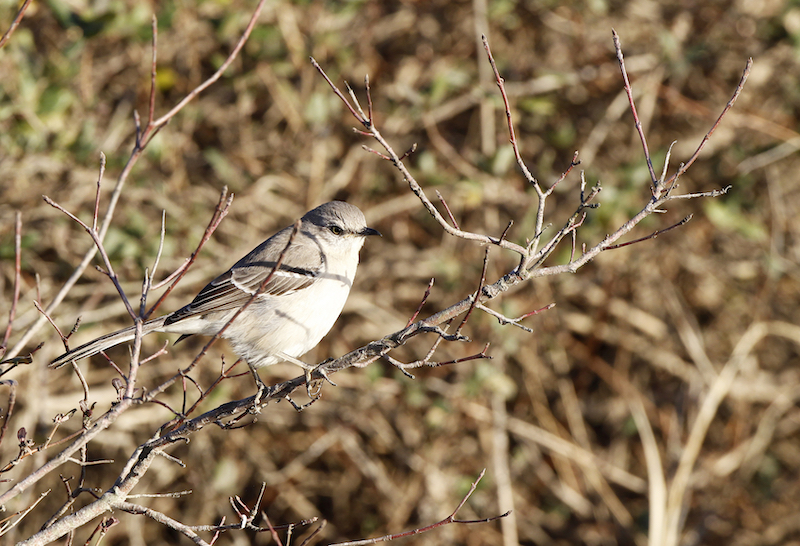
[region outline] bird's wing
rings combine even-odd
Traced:
[[[168,316],[165,325],[171,324],[188,317],[238,308],[246,303],[258,290],[274,269],[281,252],[284,250],[290,231],[283,230],[252,251],[229,270],[212,281],[201,290],[191,303]],[[303,244],[302,233],[286,252],[282,263],[259,293],[258,297],[279,297],[305,289],[314,283],[323,266],[323,256],[315,244]],[[268,244],[274,239],[273,244]]]

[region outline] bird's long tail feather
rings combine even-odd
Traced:
[[[69,351],[55,359],[49,364],[49,368],[58,368],[70,362],[92,356],[124,342],[133,340],[135,336],[135,326],[131,326],[105,335]],[[160,317],[143,323],[142,332],[143,336],[156,331],[163,327],[166,317]]]

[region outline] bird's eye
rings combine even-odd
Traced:
[[[343,228],[337,225],[332,225],[328,227],[330,228],[329,229],[333,234],[338,236],[343,234],[344,232]]]

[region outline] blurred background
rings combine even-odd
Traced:
[[[450,514],[483,468],[487,474],[459,516],[469,520],[514,511],[499,523],[446,526],[402,544],[646,544],[651,507],[639,409],[651,429],[669,486],[710,389],[747,331],[767,332],[738,354],[738,371],[701,440],[683,506],[683,544],[800,544],[800,385],[797,325],[800,319],[798,150],[800,5],[795,2],[500,1],[275,1],[268,2],[248,43],[223,78],[194,100],[157,135],[131,172],[105,243],[130,298],[137,300],[145,267],[152,267],[164,210],[167,232],[158,278],[178,267],[197,245],[224,185],[236,195],[230,213],[162,309],[169,312],[187,303],[204,284],[269,235],[321,202],[341,198],[361,207],[384,239],[368,241],[347,307],[331,334],[304,360],[321,362],[404,327],[432,277],[437,279],[422,316],[445,308],[476,289],[484,248],[446,236],[388,163],[360,147],[377,145],[353,133],[354,121],[307,59],[312,55],[338,84],[349,81],[363,101],[363,78],[369,74],[377,125],[398,152],[419,145],[406,163],[431,197],[439,189],[463,228],[498,236],[512,219],[509,239],[521,243],[532,236],[537,198],[517,171],[497,90],[479,36],[486,32],[510,96],[521,152],[531,171],[547,187],[561,175],[576,149],[582,162],[548,201],[545,222],[557,230],[579,204],[579,169],[604,188],[577,237],[590,247],[642,208],[650,195],[649,178],[615,58],[610,29],[618,31],[657,173],[673,140],[671,171],[689,158],[729,99],[750,56],[755,62],[742,96],[679,185],[681,194],[733,186],[724,198],[672,202],[664,214],[649,218],[629,238],[646,235],[694,213],[692,222],[650,241],[606,253],[574,275],[536,279],[490,304],[511,318],[556,302],[554,310],[524,320],[532,335],[476,311],[465,330],[474,343],[441,345],[434,361],[473,355],[489,342],[492,359],[416,371],[412,381],[384,361],[337,374],[318,402],[299,414],[285,403],[270,406],[244,431],[206,430],[169,452],[187,464],[185,470],[166,460],[156,462],[134,493],[194,490],[190,497],[137,500],[189,525],[236,519],[226,499],[234,494],[253,504],[262,481],[268,483],[263,507],[275,525],[320,516],[329,520],[320,543],[384,535],[434,523]],[[255,1],[52,1],[34,2],[0,57],[0,309],[4,321],[12,298],[14,211],[23,213],[22,291],[11,346],[36,319],[35,297],[47,305],[93,243],[79,227],[40,199],[45,193],[87,222],[91,217],[101,150],[108,156],[101,212],[133,146],[133,110],[146,118],[151,60],[151,15],[159,17],[156,116],[163,114],[219,67],[245,28]],[[0,451],[3,465],[17,454],[13,432],[24,426],[39,443],[50,433],[53,415],[76,407],[83,391],[73,371],[45,369],[63,347],[50,326],[40,329],[25,351],[45,342],[32,364],[5,376],[18,381],[17,408]],[[90,267],[52,317],[65,332],[82,316],[73,346],[131,322],[110,281]],[[89,447],[89,458],[116,461],[88,469],[86,485],[106,490],[131,453],[172,415],[155,404],[134,408]],[[54,490],[9,536],[9,543],[34,533],[65,499],[64,486],[53,474],[5,509],[25,509],[45,489]],[[186,539],[139,515],[114,514],[122,521],[106,537],[106,544],[189,543]],[[189,340],[140,370],[140,386],[151,387],[188,363],[204,341]],[[98,413],[110,407],[114,374],[101,359],[81,362]],[[254,393],[251,377],[225,381],[201,410]],[[227,345],[219,342],[193,376],[205,388],[215,379],[222,354],[234,361]],[[492,248],[487,278],[491,283],[516,265],[516,256]],[[435,340],[419,337],[392,355],[406,362],[423,357]],[[1,478],[16,482],[46,461],[56,448],[26,460]],[[269,544],[270,536],[233,532],[219,539],[230,544]],[[295,377],[297,367],[279,364],[261,372],[268,383]],[[1,0],[0,29],[7,29],[19,6]],[[567,242],[545,264],[565,263],[571,251]],[[162,401],[180,408],[183,393],[176,385]],[[57,439],[81,427],[77,416],[58,430]],[[144,347],[155,352],[168,338],[151,336]],[[79,476],[74,464],[58,470],[64,477]],[[92,525],[79,530],[75,541],[86,541]],[[125,347],[110,354],[124,364]]]

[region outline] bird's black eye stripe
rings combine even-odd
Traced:
[[[344,229],[341,227],[337,225],[331,225],[327,228],[335,235],[341,235],[344,233]]]

